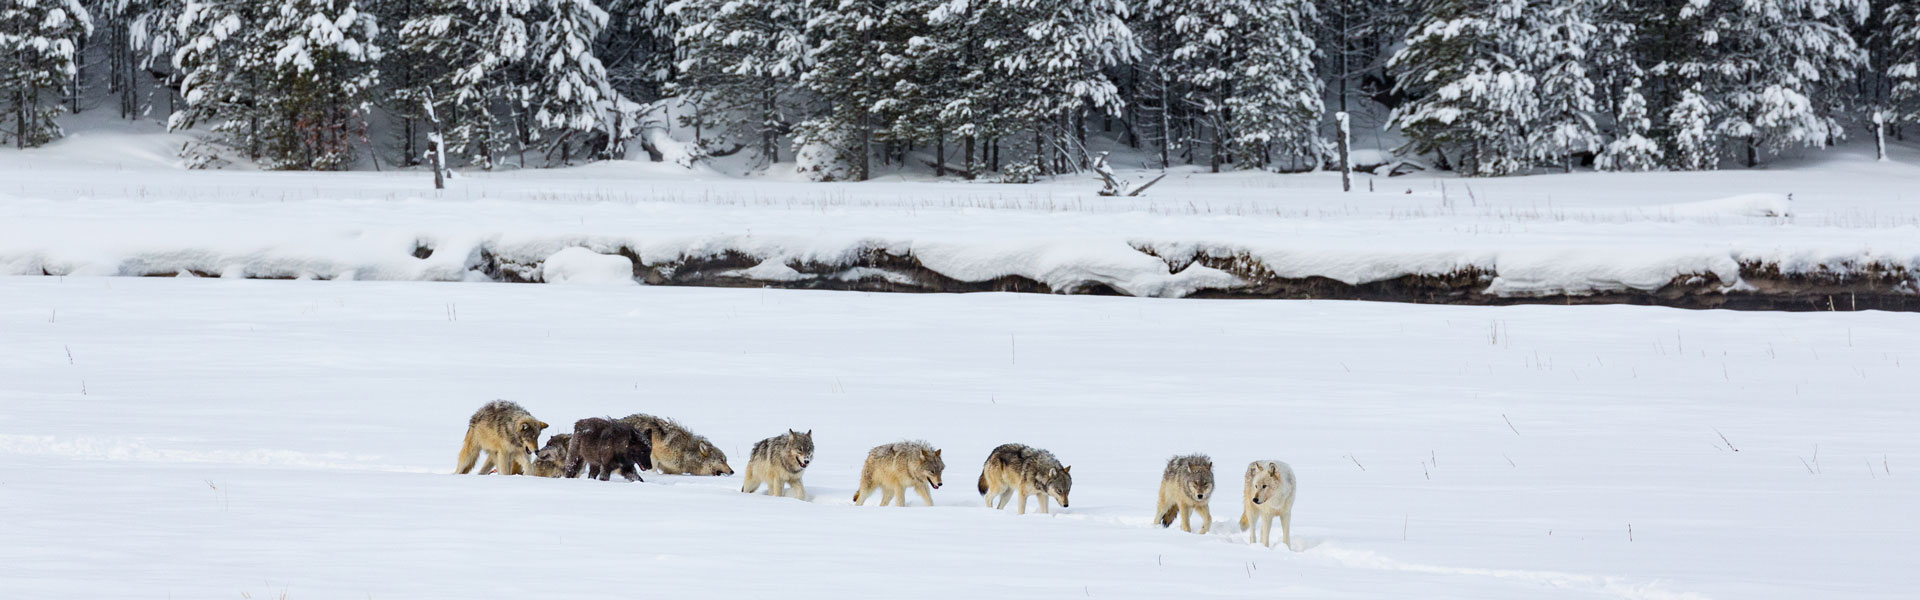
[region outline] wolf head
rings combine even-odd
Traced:
[[[1044,491],[1064,508],[1069,506],[1069,495],[1072,485],[1072,480],[1070,472],[1071,466],[1064,466],[1058,469],[1049,469],[1047,473],[1043,474]]]
[[[725,454],[708,440],[702,438],[695,443],[695,449],[682,458],[683,467],[688,474],[705,476],[732,475],[734,472],[728,464]]]
[[[813,458],[814,454],[814,445],[811,435],[811,430],[804,433],[794,431],[790,429],[787,438],[786,455],[777,457],[788,470],[796,472],[807,467]]]
[[[528,453],[536,453],[539,448],[539,438],[541,434],[549,425],[530,416],[524,416],[515,420],[514,426],[511,435]]]
[[[928,483],[935,489],[939,489],[942,485],[942,474],[944,470],[944,464],[941,450],[936,449],[929,452],[921,451],[921,460],[917,461],[918,472],[914,474],[919,481],[924,481]]]
[[[560,464],[565,463],[568,456],[568,448],[572,438],[572,434],[556,434],[549,437],[548,442],[535,453],[536,460]]]
[[[1196,462],[1189,465],[1188,472],[1182,478],[1182,491],[1192,500],[1196,502],[1205,502],[1214,490],[1214,478],[1210,464]]]
[[[1254,469],[1251,480],[1248,484],[1251,488],[1251,502],[1255,504],[1266,504],[1274,500],[1284,486],[1284,480],[1278,464],[1270,463]]]

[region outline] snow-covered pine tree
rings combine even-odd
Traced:
[[[610,21],[594,53],[604,64],[617,91],[630,100],[643,103],[652,102],[664,97],[664,89],[674,70],[674,37],[679,27],[678,21],[667,9],[675,0],[609,0],[605,2]]]
[[[1211,170],[1218,173],[1232,152],[1229,140],[1233,137],[1228,100],[1241,78],[1234,62],[1242,57],[1254,19],[1248,6],[1237,0],[1148,0],[1144,7],[1150,19],[1167,23],[1168,29],[1161,38],[1163,55],[1157,57],[1167,78],[1166,84],[1179,90],[1171,99],[1188,118],[1187,145],[1206,144]],[[1254,116],[1242,115],[1242,120]]]
[[[1042,173],[1053,172],[1057,166],[1080,165],[1090,158],[1082,151],[1078,134],[1088,110],[1118,115],[1124,101],[1104,71],[1136,59],[1140,51],[1124,19],[1129,10],[1125,0],[982,0],[970,14],[979,40],[980,68],[988,72],[979,85],[969,89],[976,107],[994,106],[994,121],[1026,124],[1032,136],[1032,164]]]
[[[1241,40],[1232,66],[1233,82],[1225,102],[1231,139],[1228,145],[1243,167],[1268,166],[1284,162],[1292,167],[1318,168],[1325,153],[1325,143],[1316,132],[1322,112],[1322,81],[1314,71],[1316,47],[1311,34],[1316,24],[1315,8],[1309,0],[1242,0],[1236,11],[1240,17],[1233,27],[1240,30],[1234,37]]]
[[[757,141],[761,159],[768,164],[779,162],[779,139],[791,126],[784,103],[804,71],[809,48],[804,34],[807,10],[806,0],[683,0],[667,7],[682,23],[674,40],[683,58],[677,65],[681,74],[669,87],[670,93],[681,95],[695,105],[696,113],[681,116],[683,122],[701,130],[716,124],[726,124],[729,136]]]
[[[1530,29],[1520,38],[1536,73],[1539,112],[1536,120],[1526,126],[1530,141],[1530,154],[1535,160],[1560,166],[1563,171],[1571,172],[1575,153],[1599,149],[1600,139],[1592,115],[1596,112],[1595,85],[1589,75],[1591,60],[1587,50],[1595,44],[1599,31],[1593,20],[1593,6],[1590,0],[1558,0],[1537,6],[1526,20]]]
[[[59,138],[63,133],[54,119],[64,111],[60,101],[72,92],[79,63],[77,48],[83,39],[92,33],[92,18],[77,0],[11,0],[0,7],[0,94],[4,94],[4,123],[0,123],[0,141],[9,141],[18,148],[34,147]]]
[[[623,97],[615,90],[604,66],[593,53],[594,42],[606,25],[609,15],[589,0],[541,0],[532,29],[532,45],[527,59],[533,76],[527,91],[534,111],[534,124],[547,131],[533,131],[533,141],[547,139],[550,150],[558,150],[560,164],[570,162],[573,148],[579,147],[601,158],[621,156],[622,145],[636,127],[639,107]]]
[[[175,53],[174,64],[184,75],[182,90],[187,105],[169,121],[175,130],[210,121],[218,137],[214,142],[233,148],[246,148],[250,156],[268,169],[345,169],[353,165],[355,142],[364,138],[364,120],[379,73],[375,65],[382,53],[374,41],[380,31],[373,15],[358,11],[353,0],[289,0],[271,3],[249,0],[216,0],[191,3],[181,17],[179,29],[183,43]]]
[[[1677,101],[1667,115],[1668,145],[1671,149],[1671,166],[1683,170],[1709,170],[1717,168],[1722,138],[1716,134],[1714,124],[1717,107],[1702,93],[1700,84],[1696,84],[1680,93]]]
[[[951,142],[962,155],[957,171],[970,180],[982,172],[980,160],[983,148],[974,96],[967,90],[988,75],[979,66],[979,40],[974,36],[973,4],[938,0],[898,0],[887,4],[888,18],[900,31],[892,34],[899,62],[888,96],[887,111],[892,118],[881,135],[892,142],[929,143],[933,148],[935,174],[943,176],[950,170],[948,149]]]
[[[108,91],[114,97],[117,110],[122,118],[131,119],[143,115],[148,104],[140,92],[140,83],[151,80],[147,69],[156,66],[169,66],[174,28],[181,5],[179,0],[90,0],[86,5],[95,18],[96,31],[93,39],[103,41]]]
[[[1661,155],[1659,147],[1650,137],[1652,123],[1648,115],[1647,103],[1641,91],[1642,85],[1638,78],[1629,84],[1618,103],[1619,109],[1615,119],[1614,139],[1599,152],[1595,160],[1596,168],[1607,171],[1645,171],[1657,168],[1660,163]]]
[[[1525,0],[1421,0],[1421,17],[1410,30],[1405,46],[1390,59],[1389,65],[1398,80],[1396,90],[1413,98],[1393,111],[1389,120],[1408,136],[1410,151],[1435,153],[1444,167],[1450,161],[1457,172],[1478,176],[1506,175],[1520,171],[1528,165],[1527,125],[1539,115],[1537,82],[1526,66],[1520,37],[1524,34]]]
[[[818,100],[816,113],[797,127],[794,142],[803,167],[816,179],[829,180],[849,178],[863,181],[871,177],[875,141],[884,129],[886,119],[901,108],[896,87],[909,64],[904,52],[911,26],[883,0],[816,0],[806,27],[807,35],[813,42],[808,70],[801,77],[801,85]]]
[[[1677,73],[1684,78],[1702,82],[1706,93],[1724,108],[1714,126],[1717,134],[1740,141],[1747,166],[1757,165],[1760,153],[1772,154],[1792,145],[1824,146],[1845,136],[1842,125],[1834,116],[1845,100],[1845,83],[1867,58],[1845,25],[1866,18],[1865,0],[1689,0],[1678,14],[1696,30],[1699,52],[1695,60],[1678,65]]]
[[[1920,124],[1920,0],[1905,0],[1889,6],[1884,19],[1888,28],[1891,65],[1888,75],[1892,82],[1891,99],[1895,107],[1895,118]]]
[[[426,98],[430,89],[441,134],[449,152],[464,157],[467,163],[490,169],[500,164],[519,133],[501,114],[520,110],[526,97],[525,62],[531,42],[527,17],[533,9],[532,0],[424,0],[415,17],[403,23],[400,34],[401,44],[430,64],[444,66],[445,71],[432,74],[415,87],[417,97]]]

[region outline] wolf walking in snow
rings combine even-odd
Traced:
[[[1263,460],[1250,463],[1246,473],[1242,515],[1238,523],[1243,531],[1248,530],[1256,521],[1259,525],[1259,532],[1249,534],[1249,542],[1271,546],[1270,533],[1274,516],[1279,518],[1283,532],[1283,543],[1291,550],[1290,531],[1290,521],[1296,486],[1294,472],[1287,463],[1273,460]]]
[[[754,445],[745,472],[742,493],[754,493],[763,483],[768,486],[767,495],[783,496],[788,485],[793,488],[795,497],[806,500],[806,493],[802,481],[803,472],[813,459],[814,445],[810,430],[804,434],[790,429],[788,433],[761,440]]]
[[[583,464],[589,468],[588,477],[606,482],[614,472],[618,471],[630,482],[643,481],[638,472],[650,466],[650,445],[644,432],[627,423],[601,418],[588,418],[577,421],[569,443],[567,460],[561,474],[563,478],[577,477]]]
[[[666,474],[684,474],[706,476],[731,475],[735,473],[728,464],[725,454],[705,437],[694,434],[673,420],[639,413],[619,419],[649,434],[653,467]]]
[[[548,438],[548,442],[536,452],[532,464],[530,474],[539,477],[557,478],[561,476],[564,467],[569,457],[569,447],[572,434],[554,434]]]
[[[1211,530],[1211,514],[1208,502],[1214,491],[1214,477],[1210,458],[1205,455],[1195,454],[1175,457],[1168,462],[1160,487],[1158,504],[1155,513],[1155,520],[1164,527],[1170,527],[1177,513],[1184,531],[1192,532],[1190,517],[1194,512],[1198,512],[1202,521],[1200,533],[1204,534]]]
[[[910,486],[915,489],[928,507],[933,505],[929,486],[933,489],[941,488],[944,463],[940,451],[923,441],[904,441],[874,447],[869,453],[862,470],[858,489],[854,497],[856,504],[864,505],[865,499],[872,497],[871,492],[877,489],[882,492],[881,507],[897,501],[897,506],[906,506],[905,489]]]
[[[1048,498],[1056,499],[1062,508],[1069,507],[1068,499],[1072,483],[1069,466],[1065,466],[1050,452],[1020,444],[1005,444],[995,448],[986,460],[977,487],[989,507],[1004,509],[1010,499],[1018,497],[1018,514],[1025,514],[1028,496],[1038,496],[1039,513],[1049,513]]]
[[[487,459],[481,466],[479,474],[486,474],[491,469],[504,475],[527,474],[531,466],[530,456],[538,447],[540,434],[549,424],[538,420],[517,403],[504,400],[495,400],[483,406],[470,417],[468,429],[460,451],[455,474],[465,474],[473,469],[482,452],[487,453]]]

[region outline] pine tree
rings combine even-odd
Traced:
[[[1671,149],[1672,167],[1683,170],[1709,170],[1717,168],[1722,137],[1715,134],[1714,115],[1717,109],[1702,92],[1700,86],[1696,84],[1682,92],[1667,117],[1670,136],[1667,144]]]
[[[499,165],[520,132],[503,115],[519,114],[527,97],[524,65],[531,41],[527,17],[533,9],[531,0],[424,0],[415,17],[404,23],[399,38],[409,52],[445,69],[418,83],[411,93],[414,98],[425,99],[430,93],[446,150],[463,157],[470,163],[490,170]]]
[[[1641,92],[1641,80],[1635,79],[1629,85],[1619,103],[1614,139],[1595,157],[1595,168],[1608,171],[1645,171],[1657,168],[1660,162],[1661,154],[1658,145],[1649,137],[1652,123],[1648,116],[1647,102]]]
[[[1865,0],[1692,0],[1678,12],[1696,34],[1700,52],[1694,60],[1677,65],[1678,76],[1705,84],[1704,93],[1720,102],[1724,109],[1714,126],[1715,134],[1740,141],[1748,167],[1756,164],[1762,151],[1770,155],[1792,145],[1823,146],[1844,136],[1842,125],[1834,116],[1843,105],[1846,79],[1865,61],[1865,55],[1845,26],[1865,17]]]
[[[1526,69],[1520,39],[1526,4],[1523,0],[1424,0],[1422,15],[1409,34],[1406,44],[1388,63],[1398,79],[1396,90],[1412,95],[1413,100],[1395,109],[1389,120],[1408,136],[1411,151],[1437,153],[1444,167],[1451,152],[1456,170],[1469,175],[1492,176],[1516,173],[1528,166],[1527,124],[1536,119],[1540,111],[1535,77]]]
[[[1895,107],[1895,117],[1910,122],[1920,122],[1920,0],[1909,0],[1891,5],[1884,18],[1889,30],[1890,41],[1889,46],[1892,64],[1888,74],[1893,83],[1891,97]]]
[[[92,33],[92,17],[76,0],[13,0],[0,7],[0,82],[4,82],[3,88],[6,123],[0,126],[0,141],[9,138],[17,148],[38,146],[60,137],[63,133],[54,119],[63,112],[60,100],[73,92],[79,61],[77,48],[83,39]]]
[[[827,180],[849,178],[862,181],[871,177],[875,140],[883,131],[888,116],[901,110],[896,83],[904,77],[903,69],[908,66],[904,48],[910,28],[905,17],[880,0],[815,0],[814,15],[807,23],[808,37],[814,41],[808,70],[801,78],[801,84],[816,97],[823,108],[797,128],[795,139],[797,152],[821,154],[801,162],[814,163],[812,177]]]
[[[1561,166],[1564,171],[1572,171],[1574,153],[1599,149],[1599,134],[1592,116],[1596,111],[1595,86],[1589,75],[1590,57],[1587,50],[1595,44],[1598,32],[1589,0],[1560,0],[1539,6],[1527,21],[1531,26],[1524,38],[1536,64],[1539,100],[1539,118],[1525,127],[1531,136],[1531,154],[1534,159]]]
[[[727,134],[737,139],[752,139],[758,143],[761,159],[768,164],[779,162],[779,139],[791,126],[784,104],[805,70],[808,46],[804,34],[807,8],[805,0],[683,0],[667,8],[682,22],[674,40],[684,57],[678,65],[681,75],[668,89],[684,96],[696,106],[697,113],[682,117],[683,121],[701,130],[714,124],[727,123]]]
[[[1296,164],[1302,161],[1317,168],[1326,146],[1315,130],[1322,113],[1322,83],[1314,70],[1315,44],[1310,34],[1317,19],[1314,6],[1305,0],[1256,0],[1240,4],[1244,14],[1235,25],[1244,31],[1235,37],[1243,41],[1233,66],[1235,81],[1225,103],[1232,135],[1229,146],[1243,166],[1268,165],[1283,159]]]
[[[1027,123],[1033,142],[1032,164],[1042,173],[1052,172],[1057,166],[1079,165],[1088,158],[1080,149],[1077,133],[1087,110],[1117,115],[1124,103],[1105,70],[1136,59],[1140,51],[1124,19],[1129,10],[1124,0],[984,0],[971,14],[980,39],[978,68],[986,71],[979,86],[970,88],[976,106],[995,106],[993,122],[1008,125]]]
[[[548,131],[533,131],[532,140],[551,138],[550,146],[558,150],[563,164],[571,159],[571,148],[577,145],[591,150],[601,157],[619,157],[622,142],[630,137],[638,119],[638,107],[623,97],[615,90],[604,66],[592,52],[594,42],[606,25],[609,15],[588,0],[542,0],[532,31],[532,44],[528,58],[534,76],[528,88],[536,125]]]
[[[183,41],[173,60],[184,76],[182,88],[187,107],[171,116],[170,128],[179,129],[210,121],[221,145],[246,149],[249,156],[268,169],[345,169],[353,165],[355,141],[363,135],[363,122],[378,75],[375,65],[382,53],[374,42],[379,30],[373,15],[359,12],[352,0],[290,0],[276,4],[241,0],[216,0],[189,4],[179,21]],[[189,158],[205,160],[200,166],[218,165],[214,154],[196,153]]]

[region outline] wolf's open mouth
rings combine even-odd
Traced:
[[[927,480],[934,489],[938,489],[941,487],[941,483],[932,481],[931,479]]]

